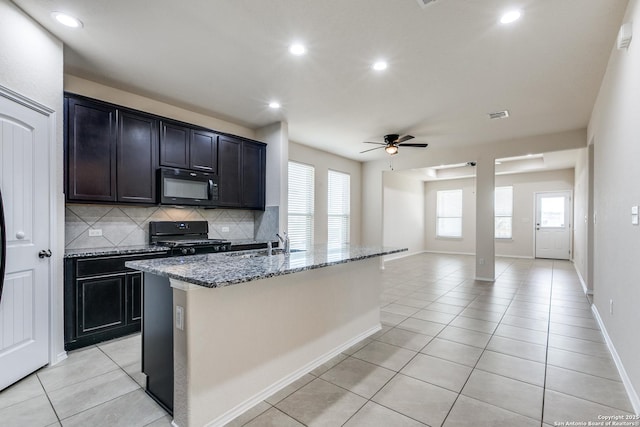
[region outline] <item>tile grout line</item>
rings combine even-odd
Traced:
[[[54,405],[49,396],[49,394],[43,384],[36,371],[36,377],[39,383],[42,388],[45,395],[54,413],[59,424],[61,424],[61,419]]]
[[[554,285],[553,287],[554,276],[555,262],[552,262],[551,277],[551,284],[549,296],[549,305],[547,327],[547,339],[545,353],[544,374],[542,395],[541,420],[541,427],[544,427],[544,418],[545,400],[547,385],[548,360],[549,358],[549,348],[550,332],[551,316]]]

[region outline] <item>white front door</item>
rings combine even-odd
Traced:
[[[536,258],[562,259],[566,260],[570,259],[571,241],[571,191],[563,191],[565,192],[541,193],[536,193],[536,215],[535,254]]]
[[[47,116],[0,93],[0,190],[3,198],[6,238],[6,267],[0,303],[0,386],[1,390],[48,363],[49,349],[49,316],[50,260],[47,256],[50,245],[50,199],[49,120]],[[40,251],[45,251],[43,258],[39,257]]]

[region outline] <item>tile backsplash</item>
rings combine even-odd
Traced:
[[[214,209],[162,207],[134,207],[99,205],[89,205],[67,204],[65,215],[65,249],[83,249],[143,245],[148,243],[149,221],[167,221],[206,220],[209,224],[209,238],[220,238],[233,241],[246,240],[254,240],[256,236],[256,215],[260,220],[273,209],[269,208],[264,212],[245,210]],[[102,230],[102,236],[89,236],[89,230]],[[275,227],[273,233],[277,232],[277,217],[274,222],[269,220],[269,229]]]

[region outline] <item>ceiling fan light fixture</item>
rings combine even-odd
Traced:
[[[398,147],[395,145],[387,145],[385,148],[385,150],[388,154],[393,155],[398,153]]]

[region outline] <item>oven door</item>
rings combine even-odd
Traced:
[[[218,182],[217,175],[212,173],[198,172],[189,170],[170,168],[160,168],[158,171],[160,192],[159,199],[161,204],[197,206],[215,206],[218,199]]]

